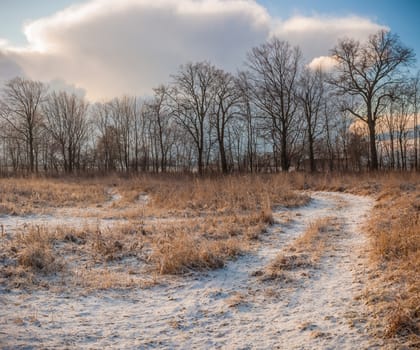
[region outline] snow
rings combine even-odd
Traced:
[[[273,217],[280,223],[269,228],[255,251],[228,263],[225,268],[205,273],[192,273],[186,276],[164,277],[162,284],[146,289],[96,291],[87,295],[70,290],[60,293],[44,290],[34,291],[30,294],[17,290],[7,291],[0,289],[0,345],[4,348],[37,348],[41,347],[58,348],[122,348],[127,349],[150,348],[192,348],[267,349],[271,348],[292,349],[329,349],[380,348],[379,344],[369,337],[365,325],[366,308],[358,297],[364,288],[363,281],[364,268],[368,265],[366,254],[367,240],[360,227],[373,204],[372,198],[340,193],[317,192],[311,194],[312,200],[307,206],[295,209],[278,208]],[[263,269],[284,248],[303,233],[308,224],[321,217],[336,217],[344,228],[330,243],[318,267],[292,275],[290,281],[278,280],[265,283],[254,273]]]

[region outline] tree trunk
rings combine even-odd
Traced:
[[[199,175],[203,175],[203,150],[204,149],[200,148],[198,150],[198,171]]]
[[[281,151],[280,149],[281,165],[282,171],[289,171],[290,165],[290,161],[288,153],[287,142],[287,137],[288,133],[286,129],[285,123],[283,123],[282,131],[281,134],[282,134],[281,141]]]
[[[376,140],[375,123],[372,119],[373,118],[369,118],[368,122],[369,134],[369,140],[370,150],[371,162],[370,167],[372,168],[370,169],[375,171],[378,170],[378,160],[376,144]]]
[[[312,133],[310,129],[308,132],[309,154],[310,168],[311,173],[314,173],[316,170],[314,154],[314,143]]]
[[[223,140],[219,140],[219,147],[221,162],[222,170],[223,174],[227,174],[228,172],[228,167],[227,162],[225,149]]]
[[[32,130],[30,130],[29,133],[29,164],[30,162],[29,167],[30,173],[33,173],[34,171],[35,158],[34,155],[34,147],[33,143],[34,143],[33,139]]]

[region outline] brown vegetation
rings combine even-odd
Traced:
[[[103,202],[107,196],[101,185],[88,180],[82,180],[78,179],[70,180],[35,178],[9,178],[0,180],[0,213],[12,215],[22,215],[47,211],[57,207],[63,207],[86,206],[98,204]]]
[[[28,268],[36,272],[48,273],[57,271],[59,268],[58,258],[53,250],[53,236],[44,228],[36,226],[37,227],[31,227],[24,233],[18,233],[14,241],[15,244],[11,247],[11,251],[16,253],[17,260],[19,265],[24,268]]]
[[[369,292],[369,301],[375,311],[378,330],[379,335],[393,338],[401,344],[416,346],[420,345],[420,214],[420,195],[418,182],[391,182],[382,190],[369,225],[372,243],[372,259],[378,266],[379,271],[375,273],[378,280],[373,280]]]
[[[72,285],[89,289],[147,287],[157,282],[156,274],[178,274],[221,267],[228,260],[255,247],[259,236],[273,220],[272,208],[279,206],[298,206],[307,202],[308,196],[294,190],[319,190],[348,192],[375,196],[378,200],[369,224],[372,256],[371,278],[367,286],[366,301],[372,308],[374,328],[379,336],[390,336],[399,344],[418,344],[419,335],[420,255],[419,215],[420,211],[419,175],[414,173],[330,174],[309,175],[302,173],[291,174],[233,176],[206,178],[172,175],[141,176],[128,179],[114,177],[98,179],[4,179],[0,181],[1,205],[3,214],[50,213],[57,215],[73,215],[75,226],[61,224],[57,217],[58,227],[29,226],[18,229],[2,229],[0,252],[1,269],[0,278],[9,287],[46,287]],[[322,255],[334,222],[324,220],[316,222],[263,272],[263,279],[281,278],[290,279],[289,272],[314,265]],[[106,224],[80,224],[88,218],[111,218]]]
[[[272,206],[292,206],[305,204],[309,197],[293,192],[287,176],[274,175],[270,176],[248,176],[209,178],[170,176],[145,176],[128,179],[118,178],[106,178],[95,181],[83,179],[77,183],[72,179],[8,179],[0,181],[4,206],[15,204],[19,208],[13,214],[49,212],[57,216],[56,224],[43,227],[31,225],[31,217],[27,218],[28,225],[18,230],[7,228],[3,233],[1,251],[5,268],[2,276],[9,286],[22,286],[20,279],[27,279],[26,286],[71,284],[88,288],[99,288],[144,286],[153,282],[140,277],[141,275],[170,274],[179,274],[195,270],[212,269],[222,267],[226,261],[247,250],[257,243],[258,236],[273,222]],[[60,224],[60,217],[68,219],[69,224]],[[109,219],[101,224],[93,222],[101,218]]]
[[[377,198],[377,203],[373,211],[367,228],[371,237],[371,251],[372,263],[369,282],[366,288],[366,301],[371,306],[374,317],[370,318],[374,329],[377,336],[391,338],[399,346],[410,346],[415,347],[420,345],[420,269],[420,229],[419,220],[420,210],[419,173],[397,172],[381,173],[377,172],[364,174],[321,174],[314,176],[302,176],[296,178],[297,188],[304,188],[316,190],[347,192],[364,195],[370,195]]]
[[[286,247],[285,252],[281,252],[267,267],[265,272],[263,274],[262,280],[270,280],[278,278],[285,279],[285,271],[292,271],[297,269],[313,267],[318,262],[322,255],[330,233],[335,230],[335,224],[332,218],[321,218],[310,224],[305,233]]]

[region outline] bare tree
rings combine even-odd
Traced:
[[[3,158],[2,161],[5,173],[11,168],[16,174],[19,170],[23,170],[27,164],[25,164],[25,143],[20,133],[19,133],[8,123],[3,120],[0,124],[0,133],[2,141]]]
[[[240,95],[239,106],[239,111],[242,118],[244,120],[246,133],[246,140],[247,144],[246,149],[246,157],[247,169],[252,172],[256,169],[257,145],[257,126],[255,125],[256,119],[253,106],[252,91],[251,80],[250,82],[249,74],[245,72],[240,72],[237,81],[237,88]]]
[[[116,98],[109,102],[109,111],[113,127],[115,128],[117,139],[117,146],[120,168],[127,172],[130,171],[132,148],[132,142],[134,138],[135,122],[137,111],[137,101],[136,97],[125,96],[118,98]]]
[[[301,76],[300,83],[300,88],[298,93],[298,97],[302,106],[303,114],[305,118],[305,129],[308,145],[308,153],[311,173],[316,171],[314,146],[316,139],[322,132],[321,117],[323,110],[323,105],[325,102],[326,93],[324,83],[324,74],[321,69],[312,70],[306,67]]]
[[[146,104],[147,113],[152,123],[152,136],[154,139],[159,157],[158,162],[160,166],[160,171],[164,172],[167,170],[168,160],[172,146],[173,146],[175,133],[175,125],[173,125],[173,113],[169,101],[169,88],[162,85],[155,89],[154,90],[154,97],[150,102]]]
[[[419,171],[419,159],[418,161],[419,155],[419,136],[418,113],[419,109],[420,87],[420,71],[418,71],[414,78],[412,82],[413,88],[413,127],[414,149],[414,169]]]
[[[413,103],[412,105],[413,97],[413,88],[409,82],[407,82],[398,87],[397,91],[398,91],[396,100],[397,100],[398,111],[397,126],[397,132],[399,149],[400,161],[400,168],[405,170],[407,169],[408,155],[408,136],[410,132],[410,120],[413,115]]]
[[[293,47],[287,42],[274,38],[266,43],[253,49],[248,55],[248,66],[251,71],[251,79],[253,83],[254,100],[256,104],[266,115],[270,117],[272,129],[271,131],[274,144],[274,151],[278,147],[280,151],[280,155],[281,167],[284,172],[290,169],[293,150],[293,145],[297,138],[297,119],[298,102],[296,96],[301,60],[301,53],[299,47]]]
[[[380,129],[382,129],[382,147],[386,153],[388,158],[386,162],[390,168],[395,168],[396,163],[395,158],[395,141],[397,124],[396,119],[397,119],[396,112],[396,103],[395,99],[391,98],[387,106],[386,113],[384,113],[384,117],[382,123],[380,123]]]
[[[174,115],[177,121],[191,137],[196,147],[198,170],[199,174],[203,174],[204,166],[205,143],[208,133],[210,113],[215,100],[215,92],[214,85],[216,77],[216,68],[208,62],[200,62],[198,63],[189,63],[181,67],[179,72],[174,77],[174,86],[171,95],[171,100],[175,103],[174,110]]]
[[[411,63],[415,57],[413,51],[402,44],[397,35],[382,30],[372,36],[364,43],[351,39],[341,39],[331,52],[337,63],[337,74],[330,82],[335,85],[340,93],[359,97],[359,104],[344,106],[348,111],[367,124],[369,132],[369,138],[371,169],[378,170],[378,158],[376,144],[376,124],[384,108],[385,100],[389,95],[390,88],[401,81],[401,68]]]
[[[237,117],[237,111],[235,111],[235,107],[237,107],[240,96],[236,88],[236,82],[234,76],[221,70],[216,71],[215,84],[215,102],[211,120],[216,131],[216,133],[222,171],[224,173],[228,172],[228,166],[225,143],[226,139],[226,134],[228,126],[233,120],[236,115]]]
[[[40,107],[45,95],[46,90],[43,84],[40,82],[23,79],[18,77],[7,82],[4,87],[3,92],[3,106],[0,115],[11,127],[21,139],[25,142],[27,158],[29,162],[28,169],[31,173],[37,170],[37,161],[36,148],[42,124],[42,115]]]
[[[61,154],[63,161],[64,171],[71,174],[76,168],[80,168],[80,157],[81,149],[85,140],[88,128],[87,113],[88,104],[83,99],[73,94],[69,94],[65,92],[53,92],[47,98],[46,102],[43,106],[43,112],[45,117],[45,121],[44,125],[49,134],[60,147]]]
[[[105,103],[98,103],[93,106],[92,112],[94,121],[96,126],[95,130],[96,132],[95,139],[96,143],[95,145],[97,164],[98,169],[107,172],[116,170],[117,168],[118,151],[117,146],[119,137],[117,129],[114,126],[111,118],[110,105]]]

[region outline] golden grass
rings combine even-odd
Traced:
[[[419,216],[420,210],[419,173],[315,174],[293,173],[266,175],[244,175],[201,178],[177,175],[147,175],[126,179],[115,177],[92,179],[56,179],[34,178],[0,180],[0,214],[20,215],[34,213],[55,212],[56,207],[62,208],[81,218],[88,216],[126,219],[126,223],[100,228],[96,226],[77,228],[60,225],[54,228],[28,227],[20,232],[1,232],[0,242],[1,282],[19,288],[35,285],[49,287],[55,283],[92,289],[146,287],[156,283],[155,274],[176,274],[221,267],[230,259],[258,245],[258,236],[273,222],[272,209],[278,206],[300,206],[309,200],[300,190],[315,190],[336,191],[375,196],[378,200],[369,225],[371,238],[372,274],[377,277],[369,281],[367,302],[371,305],[378,335],[390,337],[405,346],[420,346],[419,334],[420,304],[420,241]],[[289,279],[289,271],[315,265],[323,253],[331,223],[321,221],[313,223],[303,237],[294,242],[262,273],[264,277]],[[121,195],[119,201],[111,201],[112,193]]]
[[[44,273],[48,273],[58,271],[61,265],[58,261],[59,260],[53,249],[53,238],[44,227],[35,226],[37,227],[30,227],[26,232],[18,234],[15,240],[15,245],[12,246],[11,250],[16,253],[17,261],[20,266],[24,268],[28,268],[34,271],[39,271]]]
[[[166,232],[163,237],[158,237],[153,243],[153,252],[150,258],[156,265],[160,274],[179,274],[194,270],[202,270],[219,268],[223,267],[226,260],[240,253],[241,249],[241,245],[237,239],[233,238],[225,240],[212,241],[202,237],[195,237],[182,231],[180,232]]]
[[[10,285],[22,285],[21,280],[28,279],[28,285],[73,284],[91,289],[97,284],[98,288],[125,287],[142,284],[137,274],[176,274],[222,267],[230,259],[258,244],[257,238],[273,221],[272,206],[294,206],[306,203],[309,197],[293,191],[287,176],[282,175],[262,176],[232,176],[213,178],[204,178],[173,176],[144,176],[127,179],[120,178],[86,179],[49,179],[37,178],[0,180],[1,199],[6,213],[13,214],[39,213],[50,210],[56,214],[70,215],[82,219],[93,215],[99,218],[122,219],[122,224],[111,220],[109,226],[90,225],[79,228],[61,224],[58,216],[56,226],[40,228],[29,225],[19,232],[3,233],[2,255],[7,263],[7,273],[2,274]],[[63,207],[65,211],[52,211],[56,207]],[[104,277],[94,279],[95,275]],[[17,206],[12,210],[13,202]]]
[[[293,180],[290,180],[292,184],[291,188],[297,190],[331,191],[334,192],[346,192],[361,195],[370,195],[377,196],[384,191],[394,188],[395,189],[400,187],[405,188],[410,188],[414,184],[419,183],[419,174],[412,172],[374,172],[372,173],[347,173],[339,174],[335,173],[317,174],[312,175],[303,173],[293,174]]]
[[[62,257],[55,251],[53,235],[44,227],[34,226],[30,226],[9,238],[5,233],[0,239],[0,260],[2,264],[0,271],[0,282],[5,286],[17,288],[30,288],[41,285],[48,287],[47,279],[59,272],[63,271],[64,265]]]
[[[370,300],[379,322],[378,328],[379,335],[393,338],[407,346],[415,344],[420,345],[420,195],[419,182],[396,181],[387,185],[379,195],[377,204],[369,224],[372,246],[372,259],[381,271],[379,281],[371,282],[374,287],[370,294]]]
[[[0,179],[0,213],[14,215],[23,215],[33,213],[42,212],[49,208],[83,206],[94,205],[105,201],[107,196],[103,185],[97,184],[89,180],[67,180],[36,178],[20,178],[14,179],[8,178],[6,179]]]
[[[377,198],[377,204],[374,209],[367,229],[371,237],[372,277],[367,287],[368,293],[367,302],[371,305],[374,316],[370,318],[377,336],[392,338],[396,343],[395,347],[420,347],[420,238],[420,226],[419,222],[420,208],[420,174],[415,172],[395,172],[383,173],[378,172],[358,174],[320,174],[313,176],[302,175],[295,178],[296,189],[303,189],[347,192],[362,195],[371,195]]]
[[[285,271],[293,271],[297,269],[313,267],[318,262],[322,255],[327,241],[329,237],[329,233],[336,229],[334,221],[331,217],[326,218],[320,218],[309,224],[307,229],[304,234],[291,243],[280,253],[276,257],[266,268],[262,275],[262,280],[264,281],[276,279],[286,279]]]
[[[153,190],[144,192],[152,194],[148,210],[157,209],[167,212],[175,213],[180,212],[187,213],[237,213],[241,211],[247,211],[258,212],[277,205],[286,206],[297,206],[306,203],[308,198],[293,191],[287,176],[279,174],[270,176],[254,176],[250,175],[221,177],[217,178],[194,178],[188,179],[175,177],[161,182],[159,186],[148,184]]]

